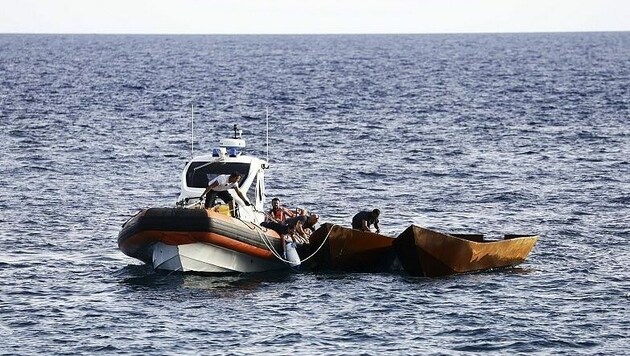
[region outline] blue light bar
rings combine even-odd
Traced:
[[[227,150],[228,155],[231,157],[236,157],[242,153],[235,147],[229,147]]]

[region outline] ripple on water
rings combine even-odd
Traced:
[[[307,354],[453,354],[464,353],[623,354],[627,348],[628,253],[627,188],[628,165],[626,84],[630,37],[625,33],[562,34],[327,36],[84,36],[0,35],[0,72],[3,79],[0,182],[0,325],[4,353],[13,354],[65,353]],[[266,155],[264,107],[270,108],[270,167],[266,175],[268,197],[277,196],[291,206],[304,206],[321,214],[324,221],[348,226],[356,210],[380,207],[382,231],[395,236],[413,223],[445,231],[480,232],[492,237],[516,231],[541,235],[528,261],[516,268],[435,279],[408,277],[403,271],[389,274],[300,273],[220,276],[197,276],[156,272],[119,252],[115,244],[121,223],[144,206],[172,206],[179,192],[179,173],[190,154],[189,105],[195,104],[196,152],[206,152],[238,122],[243,128],[250,152]]]

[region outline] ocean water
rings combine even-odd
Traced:
[[[626,354],[630,343],[630,206],[630,33],[334,36],[166,36],[0,35],[0,354],[272,354],[276,355],[387,354]],[[180,171],[191,154],[190,106],[195,112],[195,153],[207,152],[238,123],[244,131],[250,153],[266,156],[265,111],[269,109],[269,144],[268,197],[279,196],[286,205],[306,207],[320,214],[323,221],[347,225],[358,210],[380,207],[382,231],[394,237],[411,224],[452,232],[484,233],[491,238],[507,233],[538,233],[541,238],[527,261],[516,268],[432,279],[411,277],[403,273],[281,273],[223,276],[206,276],[159,273],[118,251],[116,238],[123,222],[140,208],[173,205],[179,192]]]

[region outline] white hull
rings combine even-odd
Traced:
[[[259,272],[289,268],[288,265],[278,260],[267,260],[263,259],[207,243],[196,243],[181,245],[167,245],[158,241],[153,247],[153,268],[158,269],[171,271],[192,272],[221,273],[238,272]]]

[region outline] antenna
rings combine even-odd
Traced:
[[[194,104],[191,104],[191,157],[194,157]]]
[[[266,156],[267,164],[269,164],[269,109],[270,108],[266,107],[266,143],[267,149]]]

